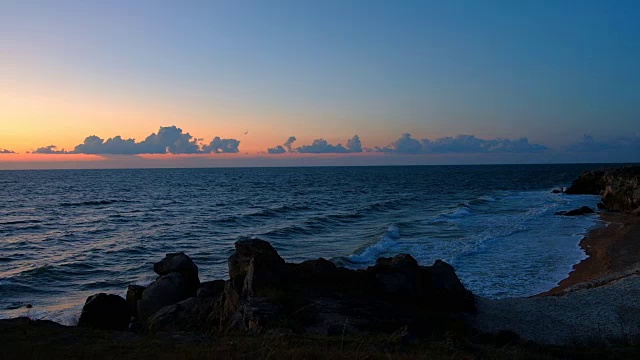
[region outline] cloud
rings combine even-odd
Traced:
[[[0,148],[0,154],[15,154],[15,151]]]
[[[354,153],[363,151],[362,146],[360,139],[358,135],[355,135],[355,136],[347,141],[347,146],[346,146],[349,151],[350,152]]]
[[[329,143],[323,139],[315,139],[311,145],[304,145],[295,149],[296,152],[303,153],[312,153],[316,154],[325,153],[354,153],[363,152],[360,140],[358,135],[356,135],[347,141],[347,145],[346,147],[341,144],[333,145]]]
[[[486,140],[478,138],[472,135],[458,135],[454,137],[445,137],[434,140],[424,139],[419,140],[412,137],[410,133],[405,133],[398,139],[388,146],[382,148],[377,146],[373,151],[390,153],[413,154],[482,153],[525,153],[540,152],[546,150],[546,147],[542,145],[529,143],[527,138],[522,138],[513,140],[500,138]]]
[[[233,139],[222,139],[219,137],[215,137],[210,144],[202,147],[202,152],[207,153],[239,153],[239,147],[240,141]]]
[[[57,150],[57,146],[53,145],[52,145],[47,146],[38,148],[31,153],[42,154],[68,154],[68,152],[63,149],[61,150]]]
[[[64,154],[68,153],[75,154],[116,155],[159,154],[192,154],[215,153],[238,153],[240,141],[233,139],[223,139],[216,137],[207,145],[201,144],[202,139],[195,138],[188,133],[184,133],[181,129],[175,126],[170,126],[166,127],[160,127],[159,131],[148,136],[142,142],[137,142],[133,139],[123,139],[120,135],[106,140],[94,135],[88,136],[83,143],[76,146],[73,151],[56,150],[56,146],[52,145],[35,150],[34,153],[47,154]]]
[[[295,136],[290,136],[286,142],[282,145],[278,145],[278,146],[272,148],[268,148],[267,151],[268,154],[282,154],[288,152],[293,152],[296,150],[292,149],[292,144],[297,140]]]
[[[270,154],[281,154],[287,152],[287,150],[281,145],[279,145],[273,148],[268,148],[267,151]]]
[[[601,141],[596,140],[593,136],[586,134],[583,136],[582,140],[570,145],[565,148],[569,151],[576,152],[595,152],[618,151],[625,151],[640,152],[640,133],[636,133],[636,135],[631,137],[622,137]]]
[[[72,153],[83,154],[138,154],[138,144],[132,139],[123,139],[119,136],[112,138],[110,138],[105,141],[97,136],[93,135],[86,138],[83,143],[76,146],[72,152]]]
[[[140,155],[141,154],[163,154],[167,153],[176,154],[196,154],[201,152],[196,138],[195,140],[189,133],[183,133],[181,129],[175,126],[161,127],[156,135],[154,132],[138,145]]]
[[[292,152],[292,144],[297,140],[295,136],[290,136],[286,142],[282,145],[288,150],[286,151]]]

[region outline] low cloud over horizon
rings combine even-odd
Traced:
[[[333,154],[359,153],[363,152],[363,150],[360,139],[358,135],[354,135],[353,137],[347,140],[346,147],[341,144],[333,145],[324,139],[320,138],[315,140],[309,145],[305,145],[295,148],[292,147],[293,142],[296,141],[296,137],[292,136],[282,145],[267,149],[268,154],[298,153],[315,154]]]
[[[521,153],[546,151],[547,147],[543,145],[529,143],[526,137],[515,140],[498,138],[487,140],[481,139],[471,135],[458,135],[454,137],[443,137],[432,141],[426,138],[419,140],[414,138],[408,133],[404,133],[401,137],[388,146],[363,149],[360,138],[356,135],[347,141],[346,147],[341,144],[333,145],[321,138],[313,141],[311,145],[304,145],[293,149],[290,144],[297,139],[293,136],[284,144],[266,150],[270,154],[297,153],[351,153],[372,152],[406,154],[435,154],[458,153],[484,153],[513,152]]]
[[[309,144],[295,145],[297,138],[291,135],[283,144],[266,149],[268,155],[291,154],[311,155],[316,154],[350,154],[371,153],[406,155],[421,154],[426,155],[467,154],[472,155],[493,154],[549,154],[555,156],[575,156],[586,153],[633,156],[640,153],[640,132],[630,136],[613,138],[595,138],[591,135],[586,134],[580,139],[574,142],[552,147],[530,142],[526,136],[517,139],[501,138],[482,139],[472,135],[459,135],[439,138],[432,140],[425,138],[415,138],[409,133],[405,133],[387,146],[364,147],[359,136],[355,135],[342,143],[331,143],[323,138],[317,138]],[[216,136],[208,143],[175,126],[166,126],[151,134],[139,142],[132,138],[126,139],[120,136],[104,139],[95,135],[87,136],[82,143],[77,145],[71,150],[61,149],[54,144],[37,148],[29,153],[37,154],[129,155],[156,154],[185,154],[189,155],[208,154],[239,153],[240,141],[232,138],[226,139]],[[16,154],[16,151],[0,148],[0,154]]]
[[[217,136],[208,144],[201,143],[203,139],[195,138],[188,133],[183,133],[182,129],[175,126],[160,127],[158,133],[153,133],[140,142],[136,142],[135,139],[123,139],[120,135],[106,140],[94,135],[88,136],[83,143],[78,145],[70,152],[53,145],[38,148],[31,153],[37,154],[80,154],[103,155],[128,155],[151,154],[199,154],[222,153],[238,153],[240,141],[235,139],[223,139]]]
[[[526,137],[514,140],[502,138],[498,138],[486,140],[470,135],[458,135],[454,137],[444,137],[436,139],[432,141],[426,138],[419,140],[414,138],[408,133],[404,133],[401,137],[386,147],[376,147],[370,150],[374,152],[408,154],[436,154],[459,153],[532,153],[544,151],[548,149],[545,145],[531,144]]]
[[[566,147],[567,151],[580,152],[589,152],[612,151],[630,151],[640,154],[640,131],[632,137],[621,137],[605,140],[597,140],[591,135],[585,134],[580,142],[579,141]]]

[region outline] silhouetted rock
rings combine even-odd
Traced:
[[[337,326],[343,326],[344,319],[349,318],[348,331],[353,332],[380,329],[394,330],[403,325],[411,324],[425,333],[433,331],[437,324],[451,314],[475,311],[474,296],[465,289],[450,265],[440,261],[429,267],[420,266],[414,258],[407,254],[401,254],[391,258],[380,258],[375,265],[363,270],[351,270],[340,267],[324,259],[312,260],[297,264],[286,264],[269,244],[260,240],[252,243],[236,244],[237,251],[229,259],[231,275],[239,277],[227,284],[217,310],[221,329],[251,330],[271,328],[286,320],[295,323],[295,331],[324,334]],[[235,284],[242,283],[242,291],[238,291]],[[245,281],[238,281],[243,274]]]
[[[342,332],[355,333],[365,331],[393,332],[405,325],[418,334],[432,334],[444,328],[449,319],[463,313],[476,311],[473,296],[458,279],[452,266],[438,260],[431,266],[422,266],[410,255],[402,254],[389,258],[379,258],[375,265],[362,270],[353,270],[340,267],[325,259],[310,260],[298,264],[285,262],[268,242],[255,239],[239,241],[235,244],[236,251],[229,258],[229,281],[218,280],[201,283],[197,297],[192,296],[185,277],[195,274],[187,256],[181,253],[169,255],[154,267],[155,272],[164,274],[144,290],[137,304],[140,327],[146,331],[215,331],[219,332],[236,331],[276,331],[327,334],[339,328]],[[136,294],[141,288],[131,287],[131,302],[138,298]]]
[[[161,276],[144,290],[141,299],[137,302],[138,306],[137,311],[140,321],[144,324],[148,318],[163,307],[174,304],[190,297],[191,292],[187,286],[186,282],[181,274],[176,272],[169,273],[171,274]]]
[[[79,327],[87,327],[110,330],[127,330],[128,328],[132,313],[129,303],[120,296],[110,294],[100,293],[88,297],[82,310],[78,324]]]
[[[284,281],[286,276],[286,269],[285,262],[278,254],[268,241],[256,239],[236,241],[235,245],[236,251],[231,256],[228,261],[230,278],[237,290],[244,294],[257,295],[263,290]]]
[[[576,209],[568,211],[560,211],[555,213],[555,215],[570,216],[578,216],[582,215],[595,213],[595,211],[589,207],[585,206],[583,206],[578,209]]]
[[[132,313],[135,317],[137,314],[137,301],[141,299],[142,298],[142,294],[145,288],[144,286],[136,285],[129,285],[127,289],[126,298],[127,304],[128,302],[132,310]]]
[[[420,268],[416,260],[408,254],[401,254],[391,258],[380,258],[376,261],[376,265],[368,270],[375,273],[375,277],[380,288],[383,292],[387,294],[409,296],[415,296],[418,292],[420,285],[419,276],[420,278]]]
[[[605,174],[605,170],[597,170],[595,171],[586,171],[581,174],[580,177],[572,182],[571,186],[568,187],[565,192],[567,194],[575,194],[598,195],[603,191],[606,185],[605,180],[603,177]]]
[[[182,252],[167,254],[164,259],[154,264],[154,271],[159,275],[167,275],[174,272],[180,273],[185,281],[189,292],[195,297],[197,291],[200,286],[200,281],[198,275],[198,268],[193,262],[190,257]]]
[[[554,194],[564,193],[564,189],[562,188],[560,189],[554,189],[550,192]]]
[[[213,281],[203,282],[197,292],[197,297],[202,298],[214,298],[219,297],[223,292],[227,281],[221,280],[215,280]]]
[[[151,332],[168,331],[205,331],[210,330],[213,324],[213,319],[210,315],[214,312],[215,300],[211,298],[200,298],[192,297],[175,304],[163,307],[152,315],[146,322],[146,330]]]
[[[566,191],[567,194],[586,194],[601,195],[601,200],[603,208],[613,211],[626,211],[631,212],[640,207],[640,166],[629,166],[626,167],[585,172],[577,179],[573,183]]]

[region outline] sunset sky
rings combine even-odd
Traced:
[[[252,1],[58,1],[0,0],[0,169],[28,168],[107,167],[347,165],[640,161],[640,2],[636,1]]]

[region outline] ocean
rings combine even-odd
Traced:
[[[100,292],[124,295],[128,284],[148,284],[156,277],[151,267],[167,253],[185,251],[199,267],[201,281],[227,278],[227,261],[236,240],[256,237],[270,241],[285,260],[294,262],[323,257],[348,268],[363,268],[373,264],[378,257],[409,253],[425,266],[439,258],[453,265],[466,287],[478,295],[493,298],[528,296],[550,289],[571,271],[572,266],[586,257],[578,245],[587,230],[598,223],[597,216],[566,217],[554,215],[556,211],[573,209],[585,205],[595,208],[598,196],[551,194],[551,189],[569,185],[582,171],[605,166],[595,164],[568,165],[521,165],[261,168],[0,171],[0,317],[31,316],[74,325],[87,296]]]

